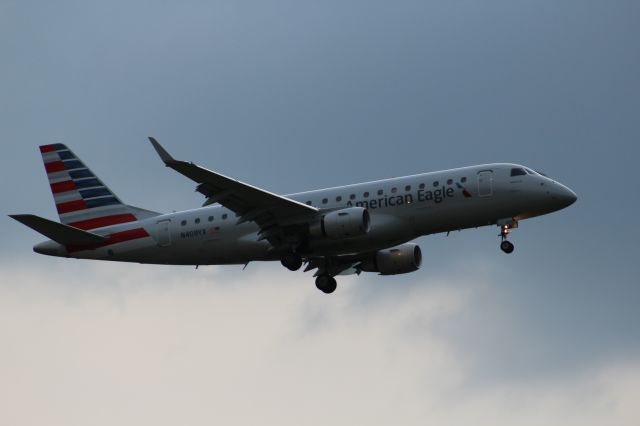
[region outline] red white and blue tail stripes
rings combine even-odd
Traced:
[[[86,230],[117,224],[136,221],[137,218],[130,209],[117,198],[113,192],[96,177],[94,173],[63,144],[40,145],[40,149],[56,206],[61,222],[74,227]]]

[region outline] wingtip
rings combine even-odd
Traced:
[[[160,157],[165,164],[168,163],[173,162],[175,161],[173,157],[166,151],[154,137],[148,137],[149,140]]]

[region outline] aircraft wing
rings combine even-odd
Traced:
[[[274,244],[275,238],[285,228],[306,223],[317,215],[318,211],[316,208],[247,184],[199,166],[191,162],[176,160],[153,138],[149,137],[150,141],[165,165],[198,183],[196,190],[208,198],[202,206],[218,203],[226,207],[239,215],[238,224],[248,221],[255,221],[261,229],[262,236]]]

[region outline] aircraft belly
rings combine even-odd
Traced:
[[[501,218],[514,216],[519,211],[513,203],[507,200],[502,200],[495,196],[491,198],[477,198],[473,200],[451,203],[448,205],[432,205],[417,208],[414,222],[416,231],[421,235],[426,235],[454,230],[471,228],[484,226],[492,224],[497,220]]]
[[[205,241],[198,247],[196,256],[202,259],[203,263],[244,263],[253,260],[265,260],[269,258],[269,252],[270,244],[266,241],[257,241],[257,234],[249,234],[236,239],[212,239]]]

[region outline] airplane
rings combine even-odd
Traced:
[[[422,262],[421,248],[411,241],[421,236],[491,225],[499,226],[500,249],[511,254],[515,247],[507,238],[522,220],[560,210],[574,203],[578,197],[571,189],[528,167],[509,163],[486,164],[361,183],[282,196],[239,181],[189,162],[174,159],[154,138],[149,137],[151,144],[165,165],[195,182],[197,191],[207,197],[204,206],[190,210],[163,214],[125,204],[63,143],[39,146],[59,216],[60,222],[28,214],[9,216],[50,239],[33,247],[36,253],[58,257],[174,265],[246,265],[253,261],[280,261],[285,268],[295,271],[306,265],[305,272],[315,270],[315,286],[324,293],[333,293],[337,286],[335,276],[371,272],[386,275],[410,273],[419,269]]]

